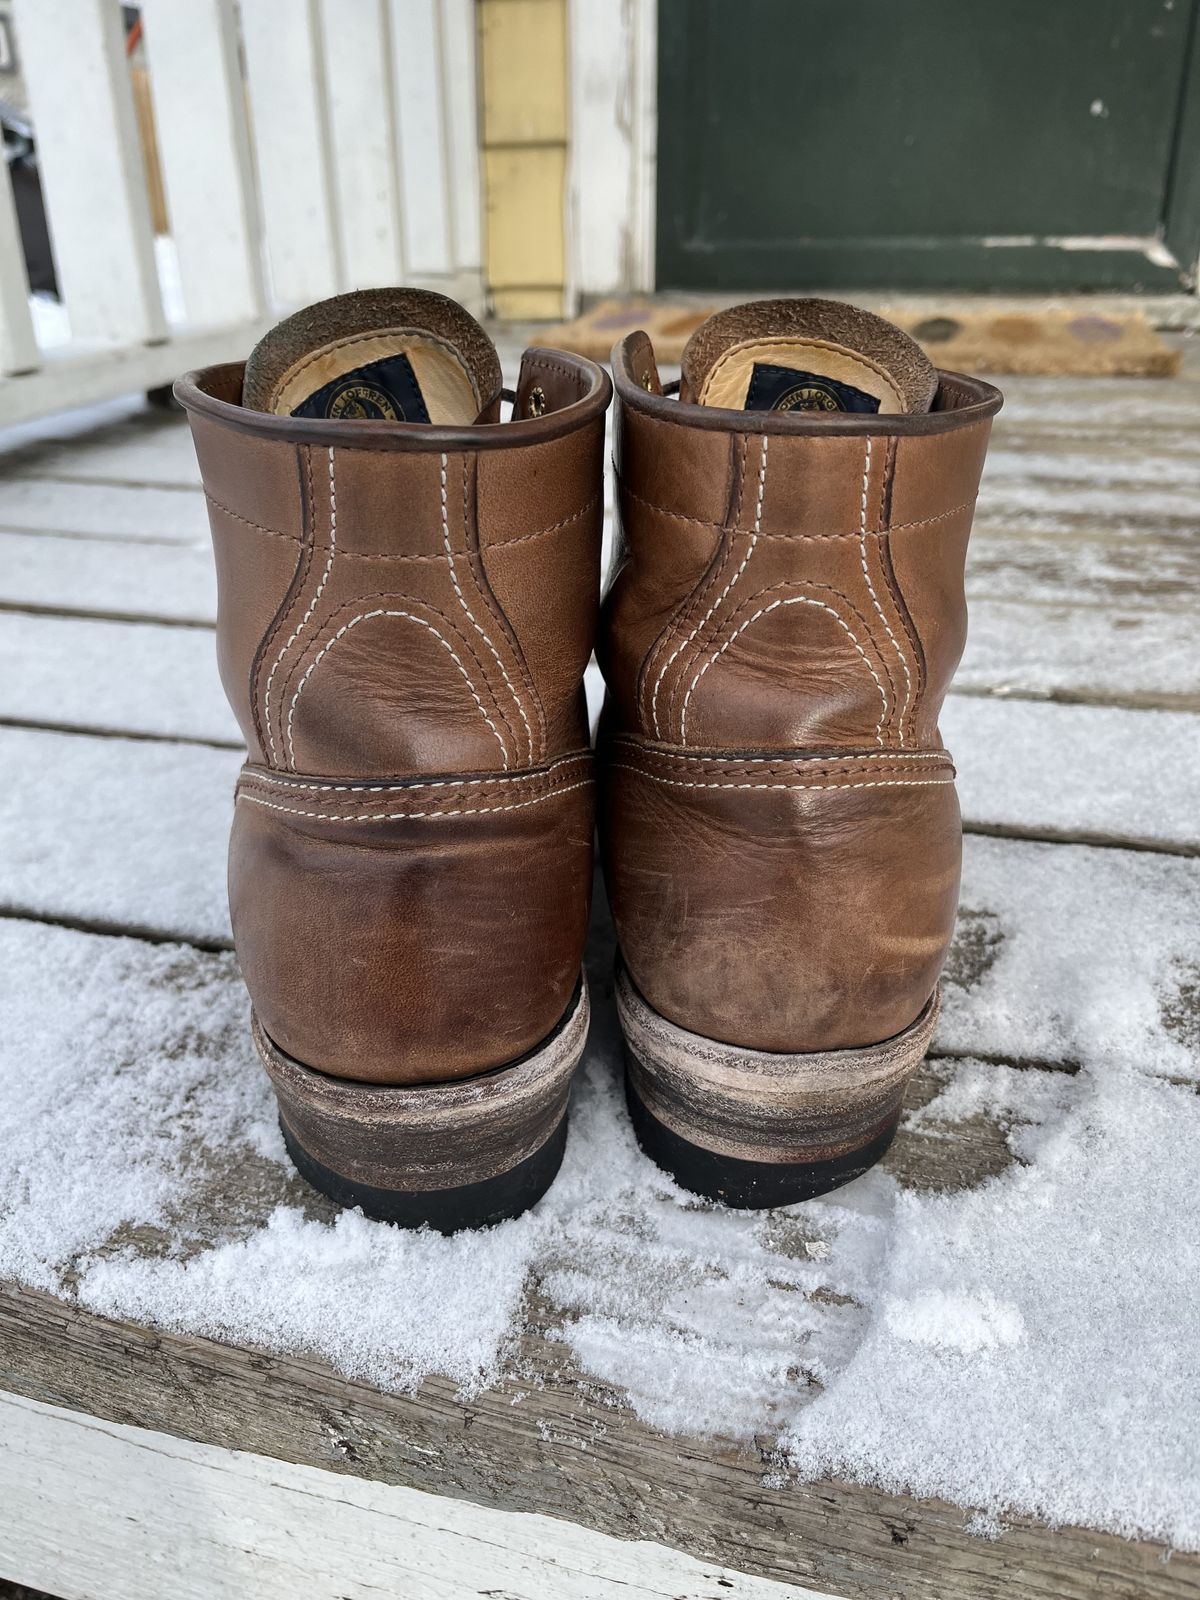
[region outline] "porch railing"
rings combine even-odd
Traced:
[[[169,225],[167,242],[155,238],[120,5],[112,0],[15,0],[16,47],[34,123],[42,190],[69,337],[54,340],[34,318],[10,183],[0,181],[0,425],[166,383],[191,366],[243,354],[262,328],[289,309],[343,289],[399,281],[438,288],[479,309],[482,290],[473,0],[142,0],[143,37]]]

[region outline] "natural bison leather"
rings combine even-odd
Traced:
[[[456,367],[464,313],[435,296],[404,291],[402,336],[435,414],[457,403],[467,421],[429,424],[365,418],[370,368],[347,374],[335,363],[337,323],[310,317],[320,359],[307,357],[288,323],[257,351],[256,408],[244,403],[242,365],[217,366],[181,379],[175,391],[189,413],[208,503],[219,583],[217,645],[222,681],[247,743],[230,848],[230,901],[238,958],[262,1028],[295,1060],[334,1076],[401,1085],[463,1077],[521,1057],[557,1026],[578,984],[589,904],[593,827],[592,764],[581,678],[593,645],[598,594],[602,453],[610,380],[595,364],[552,351],[526,352],[511,421],[473,419],[499,416],[498,364],[477,324]],[[300,416],[307,363],[322,396],[351,394],[340,416]],[[394,359],[392,330],[368,342],[373,361]],[[271,408],[274,393],[287,394],[288,415]]]
[[[873,1044],[904,1030],[929,1002],[952,933],[962,844],[953,766],[937,732],[940,706],[965,642],[964,556],[992,418],[1002,400],[990,385],[944,371],[931,376],[927,411],[919,350],[878,385],[914,408],[889,413],[743,410],[664,397],[649,339],[634,333],[614,349],[619,568],[602,610],[598,653],[607,688],[599,748],[601,848],[622,958],[643,997],[666,1019],[713,1040],[764,1050],[799,1053]],[[683,370],[696,395],[723,364],[718,341],[704,328]],[[747,319],[754,355],[767,337],[758,312]],[[837,372],[871,356],[838,351]],[[811,373],[815,341],[795,361]]]

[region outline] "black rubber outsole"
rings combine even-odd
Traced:
[[[280,1126],[289,1156],[300,1175],[314,1188],[342,1207],[360,1209],[370,1218],[410,1229],[426,1227],[444,1234],[489,1227],[521,1215],[543,1197],[557,1174],[563,1157],[567,1133],[567,1119],[564,1115],[554,1132],[538,1150],[511,1169],[492,1178],[449,1189],[425,1191],[388,1190],[353,1181],[329,1169],[305,1150],[281,1117]]]
[[[637,1141],[645,1154],[687,1191],[736,1209],[765,1209],[807,1201],[849,1183],[878,1162],[887,1151],[895,1136],[900,1114],[868,1144],[833,1159],[804,1163],[757,1162],[728,1156],[698,1146],[672,1131],[646,1108],[626,1070],[625,1079],[626,1099]]]

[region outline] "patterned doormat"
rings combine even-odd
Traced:
[[[1140,312],[1116,315],[1077,309],[948,311],[941,315],[929,308],[917,313],[883,306],[879,311],[918,341],[939,368],[980,373],[1038,375],[1176,376],[1182,352],[1171,347]],[[613,342],[632,330],[643,329],[652,337],[659,364],[677,364],[690,334],[718,307],[661,300],[603,300],[581,317],[546,331],[543,343],[607,362]]]

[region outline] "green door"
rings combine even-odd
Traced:
[[[660,0],[657,261],[660,288],[761,289],[815,286],[1194,290],[1200,228],[1200,0]]]

